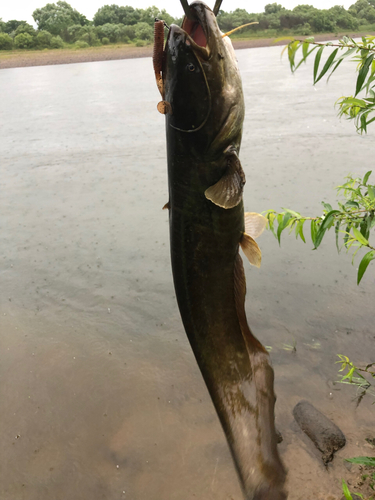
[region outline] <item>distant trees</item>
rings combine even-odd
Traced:
[[[76,25],[78,24],[83,26],[89,23],[85,16],[74,9],[65,1],[59,1],[55,4],[49,3],[44,7],[35,10],[32,15],[38,27],[38,30],[45,30],[54,35],[60,35],[63,39],[67,39],[69,26]]]
[[[36,9],[32,14],[37,26],[37,30],[25,21],[11,20],[4,22],[0,17],[0,50],[10,50],[14,48],[62,48],[64,43],[74,44],[78,47],[94,46],[103,44],[137,42],[145,44],[152,41],[154,18],[162,19],[169,25],[173,23],[179,24],[182,19],[175,19],[164,10],[154,6],[143,9],[113,4],[101,6],[90,21],[65,1],[60,0],[55,3],[48,3],[43,7]],[[259,23],[244,29],[248,34],[270,29],[268,36],[287,34],[308,35],[319,32],[354,31],[367,24],[375,22],[375,0],[358,0],[347,10],[340,6],[321,10],[306,4],[300,4],[290,11],[277,2],[266,4],[263,13],[250,13],[243,9],[237,9],[231,12],[220,11],[217,17],[220,28],[225,32],[254,21]]]
[[[285,8],[281,4],[275,3],[267,4],[264,9],[264,13],[251,14],[243,9],[237,9],[232,12],[219,11],[218,20],[220,26],[223,31],[228,31],[248,22],[256,21],[260,24],[245,28],[249,32],[256,32],[262,30],[272,29],[281,32],[284,30],[291,30],[298,34],[308,35],[314,32],[334,32],[340,30],[358,30],[360,26],[364,24],[375,23],[375,0],[359,0],[347,10],[343,7],[339,6],[321,10],[316,8],[311,5],[301,4],[290,10]]]
[[[6,33],[0,33],[0,50],[11,50],[13,45],[13,39]]]

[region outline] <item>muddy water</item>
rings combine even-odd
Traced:
[[[164,118],[156,112],[158,96],[149,59],[140,59],[2,70],[0,74],[1,242],[1,285],[0,418],[2,439],[0,457],[0,500],[124,500],[241,500],[241,495],[227,446],[180,322],[170,273],[167,212],[160,210],[167,200]],[[279,449],[289,471],[289,499],[340,498],[340,478],[349,476],[341,458],[374,453],[364,439],[373,435],[374,409],[366,398],[356,410],[352,387],[333,385],[337,377],[336,353],[346,353],[359,363],[374,361],[373,291],[375,268],[371,266],[360,287],[356,286],[356,270],[347,254],[337,255],[333,236],[328,236],[318,251],[286,235],[280,248],[268,232],[260,241],[263,254],[262,269],[247,269],[248,288],[247,311],[251,328],[270,350],[276,374],[277,425],[285,438]],[[374,138],[356,136],[352,123],[338,122],[332,105],[338,96],[352,92],[352,67],[344,68],[330,84],[311,87],[311,65],[292,77],[278,47],[238,51],[247,109],[241,158],[247,177],[245,205],[251,212],[286,206],[305,213],[321,214],[321,200],[334,200],[333,189],[347,173],[365,174],[374,156]],[[341,426],[349,442],[326,471],[310,443],[298,433],[292,421],[291,409],[302,398],[307,398]],[[284,344],[297,346],[294,354]]]

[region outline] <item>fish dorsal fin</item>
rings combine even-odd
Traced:
[[[267,225],[267,218],[262,215],[258,213],[252,212],[245,212],[245,232],[250,236],[255,239],[260,236],[263,232]]]
[[[251,264],[259,268],[261,264],[261,251],[258,245],[254,239],[246,233],[243,233],[240,243],[242,249]]]
[[[246,181],[244,173],[239,159],[236,153],[232,150],[227,157],[227,167],[224,174],[217,183],[208,188],[205,192],[206,198],[222,208],[229,209],[238,205],[242,201],[243,188]]]

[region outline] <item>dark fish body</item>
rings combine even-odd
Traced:
[[[244,242],[245,225],[242,192],[244,177],[238,157],[241,139],[244,110],[241,80],[230,42],[222,38],[212,11],[203,2],[195,2],[190,6],[197,23],[185,19],[182,28],[171,25],[164,56],[163,71],[164,98],[169,111],[166,115],[171,253],[173,276],[177,299],[184,327],[227,438],[246,500],[281,500],[286,498],[283,488],[285,472],[278,455],[274,419],[273,371],[266,350],[252,334],[247,324],[244,306],[246,286],[239,246]]]

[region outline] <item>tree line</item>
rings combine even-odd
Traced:
[[[27,49],[62,48],[70,43],[79,48],[116,43],[136,43],[136,45],[143,45],[151,42],[153,37],[153,26],[155,17],[165,20],[167,24],[180,23],[182,19],[175,19],[165,11],[154,6],[144,9],[115,5],[105,5],[98,9],[91,21],[66,2],[61,0],[54,3],[49,3],[43,7],[35,10],[32,15],[36,25],[36,29],[26,21],[12,20],[5,22],[0,18],[0,50]],[[333,32],[345,30],[355,31],[368,24],[375,23],[375,0],[358,0],[347,10],[339,5],[328,9],[321,10],[309,5],[300,5],[291,10],[284,8],[281,4],[273,3],[266,5],[263,13],[250,13],[243,9],[237,9],[231,12],[220,11],[217,17],[220,28],[225,32],[247,23],[257,21],[258,25],[253,25],[245,29],[245,36],[255,34],[260,31],[269,30],[280,35],[287,31],[302,35],[321,32]]]
[[[239,9],[228,13],[221,10],[218,15],[218,21],[219,25],[223,31],[228,31],[244,24],[257,21],[259,25],[253,25],[247,28],[247,33],[268,30],[273,30],[281,35],[286,31],[299,35],[309,35],[313,33],[327,32],[332,33],[345,30],[355,31],[360,29],[363,26],[375,23],[375,0],[358,0],[346,10],[343,6],[337,5],[329,9],[318,9],[310,5],[299,5],[291,10],[284,8],[281,4],[275,3],[266,5],[263,13],[258,14],[254,13],[249,13],[243,9]]]
[[[181,21],[169,15],[165,10],[161,10],[154,6],[144,9],[135,8],[128,6],[106,5],[98,9],[92,21],[89,20],[66,2],[59,0],[54,4],[50,3],[33,11],[32,15],[37,28],[22,20],[11,20],[5,23],[0,17],[0,50],[25,49],[63,48],[67,44],[73,44],[79,48],[103,45],[111,43],[129,43],[134,41],[138,45],[143,45],[152,41],[153,37],[153,25],[156,16],[170,23]]]

